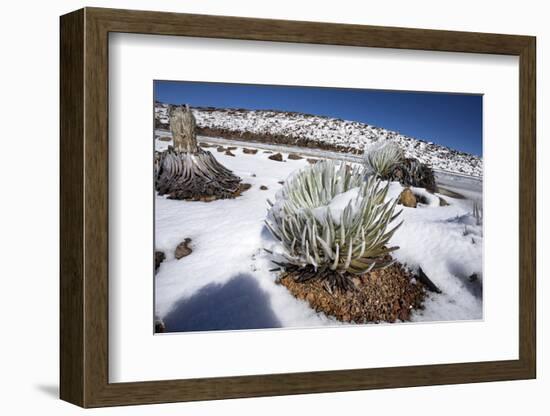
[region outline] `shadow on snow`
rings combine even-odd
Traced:
[[[281,324],[271,308],[268,295],[261,289],[255,279],[246,274],[239,274],[224,284],[210,284],[202,288],[194,295],[178,302],[173,309],[164,319],[166,332],[174,332],[251,329],[270,328],[279,328]]]
[[[483,289],[482,282],[479,278],[471,279],[471,275],[469,275],[462,263],[454,261],[449,261],[447,264],[450,273],[454,276],[461,281],[462,285],[476,298],[481,300],[483,297]]]

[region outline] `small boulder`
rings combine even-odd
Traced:
[[[273,154],[268,157],[271,160],[282,162],[283,161],[283,157],[281,153],[275,153],[277,154]]]
[[[252,185],[249,183],[241,183],[239,186],[240,191],[243,192],[251,188]]]
[[[449,206],[449,204],[444,198],[440,197],[439,198],[439,206]]]
[[[239,196],[246,191],[252,187],[253,186],[249,183],[240,183],[238,188],[236,192],[235,191],[235,196]]]
[[[222,146],[218,146],[217,149],[218,152],[225,152],[226,150],[226,148]]]
[[[315,164],[319,161],[318,159],[314,159],[308,158],[307,161],[309,164]]]
[[[172,140],[173,139],[169,136],[161,136],[157,138],[159,139],[158,140],[167,142]]]
[[[260,188],[260,190],[268,190],[268,187],[264,185],[261,185]]]
[[[414,194],[411,190],[410,188],[405,188],[400,194],[398,203],[406,207],[415,208],[417,207],[417,200]]]
[[[164,333],[166,329],[165,326],[165,325],[162,319],[156,319],[154,325],[155,333]]]
[[[161,263],[165,260],[165,256],[164,252],[160,251],[155,251],[154,256],[155,268],[155,272],[157,271],[160,266]]]
[[[189,255],[192,253],[192,250],[189,246],[192,240],[189,238],[185,238],[185,240],[178,245],[175,250],[175,258],[179,260],[180,259]]]
[[[259,151],[256,149],[243,148],[243,150],[242,148],[243,153],[248,154],[255,154]]]
[[[414,195],[416,199],[417,204],[420,203],[420,204],[429,205],[429,201],[427,197],[425,195],[419,194],[414,194]]]
[[[205,148],[213,147],[214,146],[204,142],[201,142],[199,143],[200,147]]]
[[[299,155],[294,153],[290,153],[287,158],[287,159],[292,160],[300,160],[304,158]]]
[[[231,152],[232,151],[228,149],[228,150],[225,151],[225,155],[235,157],[235,154]]]

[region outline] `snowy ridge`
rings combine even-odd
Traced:
[[[470,154],[454,150],[450,148],[403,135],[399,133],[359,122],[292,112],[263,110],[221,109],[209,108],[193,108],[200,134],[205,135],[246,139],[248,140],[269,141],[308,147],[317,147],[344,152],[361,153],[369,146],[381,140],[389,139],[398,143],[408,157],[413,157],[439,170],[477,177],[482,177],[483,163],[481,158]],[[156,127],[167,128],[169,123],[168,114],[168,104],[155,102]]]

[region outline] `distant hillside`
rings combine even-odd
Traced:
[[[261,142],[265,142],[326,149],[359,154],[367,147],[381,140],[391,139],[400,145],[408,157],[413,157],[437,169],[479,177],[482,177],[483,167],[481,158],[470,154],[454,150],[450,148],[403,135],[396,132],[358,122],[299,113],[263,110],[220,109],[207,107],[209,108],[192,108],[196,118],[199,135]],[[156,102],[155,107],[155,124],[157,128],[168,128],[168,105]]]

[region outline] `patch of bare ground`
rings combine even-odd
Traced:
[[[322,312],[343,322],[364,323],[370,323],[408,321],[413,310],[422,308],[425,292],[425,288],[419,281],[413,280],[414,276],[404,267],[397,262],[382,270],[372,271],[363,275],[351,278],[356,286],[355,290],[329,292],[321,279],[310,279],[304,282],[297,282],[296,280],[301,272],[297,271],[284,273],[279,280],[279,283],[286,287],[296,298],[307,301],[316,312]]]
[[[197,134],[201,136],[210,137],[223,138],[231,140],[240,140],[264,143],[288,145],[310,148],[319,148],[325,150],[356,154],[361,154],[363,151],[354,147],[317,141],[300,136],[287,135],[244,131],[219,128],[203,127],[197,126]]]

